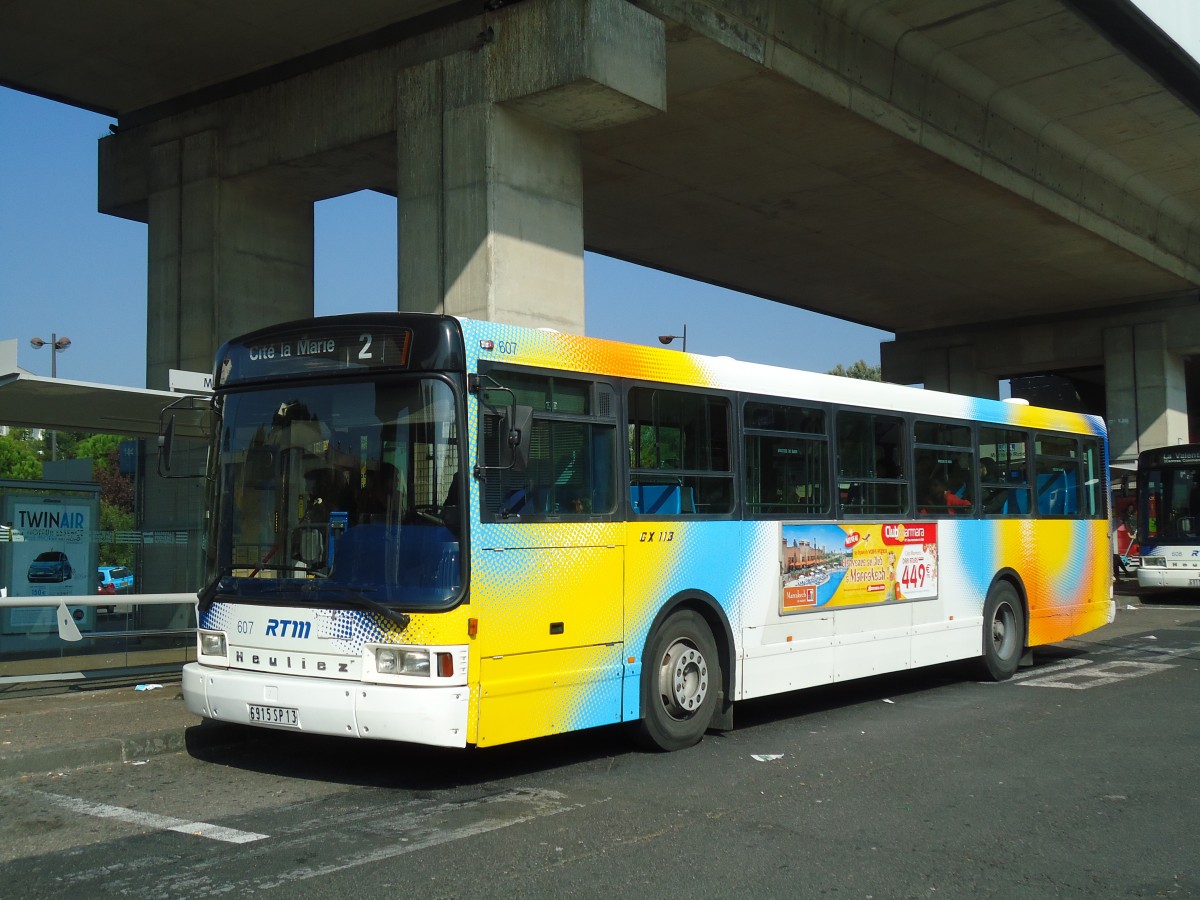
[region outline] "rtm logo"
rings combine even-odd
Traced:
[[[306,621],[288,620],[281,620],[272,618],[268,620],[265,636],[288,637],[306,639],[310,637],[311,623]]]

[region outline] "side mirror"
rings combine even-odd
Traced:
[[[471,390],[479,395],[482,421],[485,409],[488,420],[496,422],[496,432],[490,432],[489,442],[494,440],[499,444],[490,444],[497,456],[497,465],[476,465],[474,472],[475,478],[485,478],[487,472],[512,471],[517,473],[527,471],[531,441],[533,411],[532,407],[517,405],[515,394],[511,389],[495,383],[486,387],[479,376],[472,376]],[[505,394],[507,399],[504,403],[499,402],[496,394]],[[483,451],[483,434],[481,431],[481,460],[486,455]]]
[[[507,432],[507,440],[502,447],[501,458],[501,467],[519,473],[527,471],[532,427],[532,407],[514,405],[506,410],[503,420],[504,427]]]
[[[175,416],[172,414],[166,424],[161,430],[157,440],[158,446],[158,470],[160,477],[169,477],[174,440],[175,424]]]
[[[160,415],[160,429],[157,442],[158,448],[158,473],[163,478],[202,477],[190,473],[171,475],[174,444],[177,432],[185,439],[207,440],[213,432],[214,412],[212,399],[188,394],[166,406]]]

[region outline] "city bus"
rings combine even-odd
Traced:
[[[621,722],[646,747],[674,751],[699,742],[706,731],[732,729],[735,701],[950,661],[972,660],[985,679],[1008,679],[1031,648],[1093,630],[1113,619],[1105,428],[1096,417],[494,323],[426,314],[376,313],[312,319],[275,326],[226,342],[215,358],[206,585],[198,592],[197,659],[182,671],[186,707],[203,718],[282,729],[450,747],[489,746]]]
[[[1142,451],[1138,457],[1137,486],[1137,537],[1140,547],[1139,586],[1145,588],[1200,588],[1200,444],[1187,444]]]

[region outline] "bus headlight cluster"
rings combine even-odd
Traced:
[[[198,635],[199,651],[202,656],[226,658],[227,654],[227,646],[225,633],[216,631],[199,630]]]
[[[430,652],[426,649],[409,649],[382,647],[375,650],[376,666],[376,671],[381,674],[389,674],[419,676],[430,676]]]
[[[437,646],[385,645],[368,645],[364,647],[363,681],[385,684],[427,684],[431,686],[453,686],[466,684],[469,649],[465,646]]]
[[[1167,559],[1164,557],[1142,556],[1141,561],[1142,566],[1149,568],[1166,567]]]

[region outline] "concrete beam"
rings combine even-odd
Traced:
[[[1105,85],[1112,90],[1098,91],[1096,105],[1117,104],[1140,95],[1152,97],[1162,89],[1148,73],[1132,79],[1126,58],[1083,24],[1076,12],[1032,5],[1029,11],[1013,8],[1007,16],[991,16],[993,4],[966,4],[952,12],[928,3],[926,27],[912,27],[923,11],[904,9],[899,15],[874,0],[646,0],[641,5],[670,22],[676,22],[892,132],[1186,280],[1200,284],[1200,222],[1191,192],[1171,196],[1151,173],[1088,137],[1103,134],[1093,120],[1086,131],[1078,126],[1079,107],[1062,107],[1056,95],[1067,85]],[[1071,59],[1060,59],[1046,47],[1069,34]],[[1011,64],[988,52],[992,43],[1012,54]],[[1086,114],[1098,120],[1104,111],[1088,109]],[[1123,117],[1116,113],[1113,127],[1122,127]],[[1028,55],[1019,52],[1027,42],[1033,46]],[[1118,85],[1123,95],[1111,96]]]
[[[570,0],[527,2],[511,9],[511,19],[497,24],[494,44],[487,55],[487,85],[494,101],[572,133],[619,126],[660,112],[666,109],[666,52],[663,22],[625,0]]]
[[[1185,376],[1186,359],[1200,355],[1200,296],[1187,294],[1082,316],[1007,324],[998,322],[991,328],[953,329],[901,335],[880,345],[884,380],[992,397],[983,389],[1001,379],[1022,375],[1103,369],[1106,412],[1112,459],[1132,460],[1141,449],[1171,445],[1187,441],[1189,433]]]

